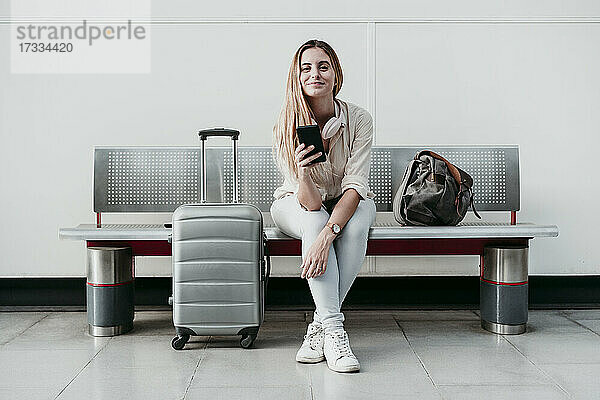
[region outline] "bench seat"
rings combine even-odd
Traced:
[[[369,240],[388,239],[406,239],[435,238],[445,239],[454,238],[519,238],[552,237],[558,236],[558,227],[554,225],[538,225],[530,223],[519,223],[515,226],[508,223],[486,222],[465,222],[453,227],[435,227],[431,226],[425,227],[402,226],[385,218],[378,219],[370,231]],[[73,228],[60,228],[59,235],[61,239],[94,241],[109,240],[167,240],[171,232],[171,228],[166,228],[161,224],[102,224],[99,229],[96,224],[81,224]],[[295,240],[282,232],[274,225],[266,223],[264,228],[268,241]]]

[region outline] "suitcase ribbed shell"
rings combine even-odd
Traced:
[[[244,204],[219,204],[202,203],[183,205],[176,209],[173,215],[172,258],[173,266],[173,319],[175,327],[191,329],[196,335],[237,335],[244,328],[261,326],[264,315],[263,245],[263,226],[262,215],[259,209],[252,205]]]

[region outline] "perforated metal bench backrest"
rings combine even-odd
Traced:
[[[94,212],[172,212],[181,204],[199,202],[200,180],[200,149],[193,147],[131,147],[121,148],[99,147],[95,149],[94,168]],[[479,211],[518,211],[520,207],[519,156],[518,146],[462,147],[384,147],[374,146],[372,150],[371,172],[369,182],[378,211],[392,211],[393,197],[401,182],[406,166],[418,151],[426,148],[437,152],[470,174],[474,180],[475,205]],[[273,192],[284,181],[273,160],[270,147],[239,147],[239,201],[256,205],[263,211],[268,211],[273,200]],[[208,147],[207,152],[208,179],[207,184],[207,201],[212,202],[232,202],[232,150],[227,147]]]

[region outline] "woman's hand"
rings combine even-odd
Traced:
[[[317,164],[307,165],[312,161],[321,156],[321,151],[309,157],[305,158],[305,156],[313,150],[315,146],[311,145],[305,149],[305,144],[301,143],[295,150],[295,161],[297,166],[299,178],[303,179],[310,176],[310,170]]]
[[[301,277],[308,279],[319,276],[326,272],[329,250],[334,238],[330,235],[327,234],[327,230],[323,229],[309,249],[305,257],[301,266],[302,270]]]

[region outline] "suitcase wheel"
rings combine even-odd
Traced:
[[[250,348],[253,344],[257,336],[256,334],[243,334],[240,340],[240,343],[241,347],[246,349]]]
[[[171,344],[174,350],[182,350],[188,341],[190,337],[190,335],[184,334],[183,335],[179,335],[173,338]]]

